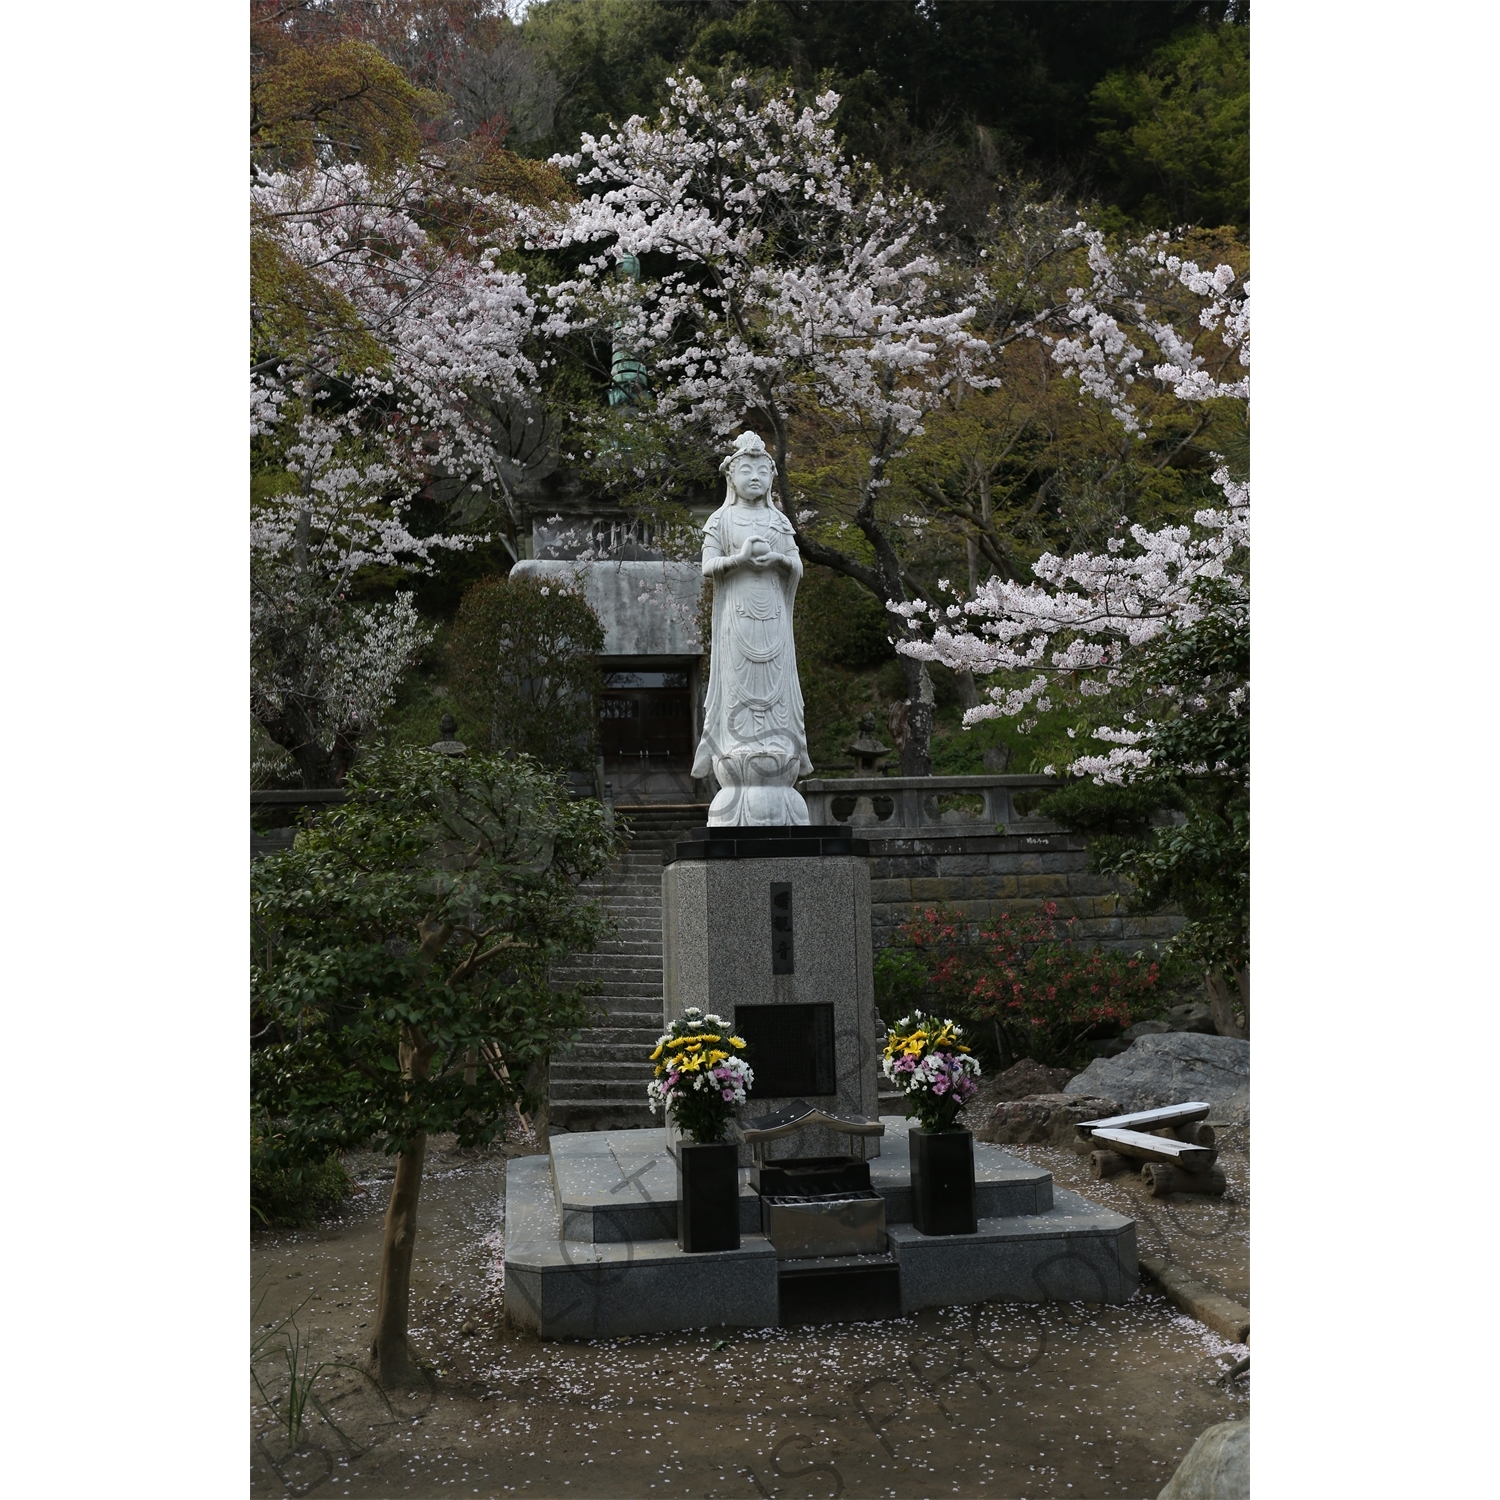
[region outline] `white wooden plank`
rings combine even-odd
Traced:
[[[1104,1142],[1118,1152],[1141,1159],[1179,1165],[1190,1171],[1214,1163],[1218,1152],[1212,1148],[1189,1144],[1126,1129],[1105,1128],[1094,1130],[1092,1138],[1095,1142]]]
[[[1208,1102],[1192,1101],[1180,1104],[1077,1123],[1077,1131],[1086,1139],[1101,1128],[1137,1129],[1142,1128],[1147,1130],[1205,1119],[1212,1107]]]

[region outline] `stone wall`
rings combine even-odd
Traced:
[[[873,829],[856,828],[856,836],[867,838],[870,852],[872,933],[876,952],[892,944],[899,922],[944,901],[973,919],[1035,910],[1048,900],[1057,902],[1060,918],[1075,917],[1074,937],[1129,952],[1164,941],[1183,924],[1178,915],[1130,916],[1124,911],[1123,884],[1117,878],[1089,874],[1086,839],[1062,832],[1026,834],[942,834],[915,830],[908,836],[876,837]]]
[[[698,613],[703,580],[699,562],[613,560],[584,563],[559,560],[522,560],[511,569],[511,578],[554,579],[569,587],[581,580],[585,597],[604,626],[603,657],[651,657],[698,658],[703,653],[698,634]]]

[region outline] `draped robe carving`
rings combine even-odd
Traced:
[[[703,732],[692,767],[695,777],[714,776],[720,786],[709,810],[708,824],[807,825],[807,806],[793,784],[799,776],[811,774],[793,632],[793,604],[803,569],[789,521],[769,501],[741,498],[731,469],[727,500],[710,518],[704,529],[703,572],[713,583],[712,643]],[[743,557],[748,542],[752,557]]]

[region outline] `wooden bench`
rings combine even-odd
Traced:
[[[1218,1154],[1214,1148],[1128,1129],[1116,1128],[1099,1128],[1094,1131],[1092,1139],[1119,1154],[1141,1160],[1183,1167],[1189,1171],[1206,1168],[1214,1163]]]
[[[1096,1178],[1105,1178],[1127,1170],[1139,1170],[1152,1196],[1161,1197],[1175,1191],[1222,1195],[1226,1186],[1224,1171],[1217,1165],[1213,1129],[1204,1123],[1212,1105],[1199,1100],[1079,1123],[1077,1129],[1083,1139],[1099,1147],[1090,1154],[1090,1168]]]
[[[1152,1131],[1165,1128],[1173,1128],[1205,1120],[1212,1107],[1208,1102],[1195,1101],[1186,1103],[1077,1123],[1076,1130],[1086,1140],[1091,1139],[1094,1132],[1100,1129],[1119,1129]]]

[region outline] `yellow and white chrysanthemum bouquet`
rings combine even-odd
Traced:
[[[963,1041],[963,1028],[950,1020],[914,1014],[899,1019],[889,1032],[881,1066],[884,1076],[907,1093],[911,1108],[926,1131],[954,1130],[958,1113],[978,1091],[979,1064]]]
[[[646,1087],[652,1112],[665,1107],[677,1127],[699,1144],[723,1140],[735,1104],[744,1103],[753,1081],[753,1069],[738,1055],[747,1045],[720,1017],[690,1006],[659,1040],[651,1056],[656,1072]]]

